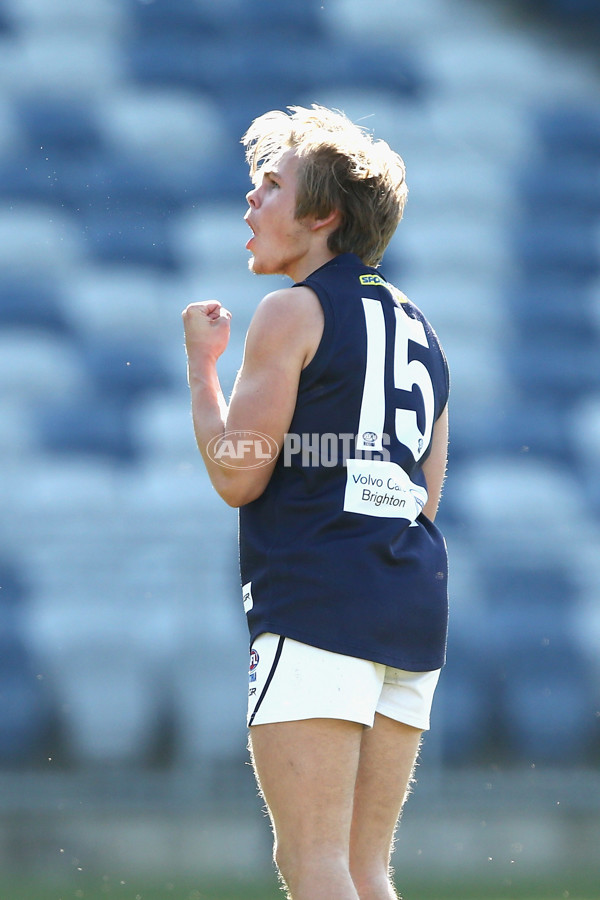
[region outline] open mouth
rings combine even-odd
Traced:
[[[252,224],[247,217],[244,217],[246,223],[251,230],[252,234],[248,240],[246,244],[246,249],[249,249],[249,246],[254,239],[255,235],[255,230]]]

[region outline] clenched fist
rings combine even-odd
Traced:
[[[211,357],[215,360],[223,353],[229,342],[231,313],[217,301],[210,300],[189,304],[182,314],[184,328],[186,349],[189,363],[202,358]]]

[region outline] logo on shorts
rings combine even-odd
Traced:
[[[249,677],[249,681],[252,682],[256,681],[256,669],[258,665],[259,659],[259,654],[253,647],[250,652],[250,660]]]

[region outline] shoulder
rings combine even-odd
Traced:
[[[310,287],[302,285],[276,290],[264,296],[256,309],[255,317],[271,316],[277,319],[289,320],[288,319],[300,320],[309,316],[321,307],[317,294]]]
[[[305,286],[296,286],[277,290],[266,295],[260,302],[254,314],[248,333],[248,339],[254,343],[259,342],[265,351],[270,349],[301,356],[304,365],[313,354],[323,332],[324,316],[320,301],[313,290]]]

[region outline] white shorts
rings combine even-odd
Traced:
[[[372,727],[376,712],[422,730],[428,730],[431,706],[440,671],[411,672],[324,650],[270,633],[263,633],[255,641],[250,652],[248,711],[248,726],[313,718],[330,718],[354,721]]]

